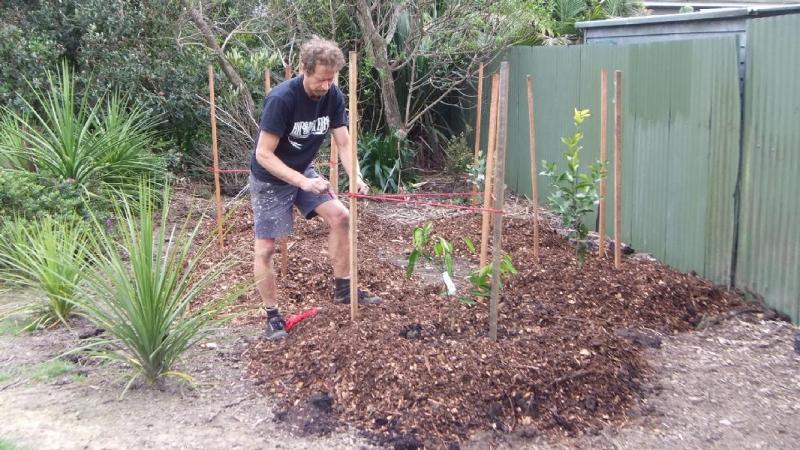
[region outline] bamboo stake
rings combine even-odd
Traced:
[[[492,81],[489,120],[486,165],[484,184],[484,197],[483,202],[484,208],[490,208],[492,201],[492,184],[494,167],[497,119],[497,115],[499,86],[499,74],[493,74]],[[481,245],[480,256],[480,267],[484,267],[487,263],[488,255],[488,242],[490,226],[490,213],[483,210],[482,217]]]
[[[502,62],[500,70],[499,105],[496,159],[494,182],[494,191],[495,195],[494,210],[502,211],[504,204],[504,188],[505,158],[508,129],[508,112],[509,62]],[[502,255],[502,244],[503,212],[495,212],[493,228],[493,271],[490,301],[490,339],[496,342],[497,338],[498,301],[500,284],[500,267]]]
[[[538,193],[537,178],[538,178],[536,150],[536,140],[533,95],[533,81],[532,76],[528,73],[527,78],[529,124],[530,156],[531,172],[532,201],[533,215],[533,252],[535,261],[539,263],[539,236]]]
[[[607,114],[608,116],[607,99],[608,95],[607,90],[607,79],[608,71],[604,67],[601,71],[601,111],[600,120],[601,124],[600,143],[600,158],[601,164],[606,165],[607,155]],[[606,254],[605,242],[606,224],[606,206],[607,184],[607,176],[600,179],[599,192],[598,223],[599,221],[598,232],[599,236],[598,241],[598,254],[602,259]]]
[[[209,64],[208,69],[210,101],[210,109],[212,148],[215,194],[217,225],[217,229],[220,249],[224,248],[222,221],[223,214],[222,209],[220,184],[219,159],[217,139],[216,113],[215,98],[214,75],[213,66]]]
[[[349,55],[349,123],[350,145],[350,166],[349,189],[351,195],[357,193],[357,133],[357,54],[351,51]],[[358,317],[358,298],[357,291],[358,287],[357,258],[357,200],[354,196],[349,199],[350,221],[349,225],[350,241],[350,290],[351,320],[355,321]]]
[[[484,64],[480,63],[479,67],[478,78],[477,105],[476,115],[475,136],[474,164],[476,168],[480,161],[481,151],[480,147],[481,141],[481,130],[482,108],[483,83],[484,73]],[[478,203],[477,192],[477,185],[473,185],[472,190],[472,202],[474,206]]]
[[[338,194],[338,184],[339,180],[338,173],[338,148],[331,134],[331,144],[330,167],[330,182],[332,190],[334,194]],[[338,85],[338,72],[334,80],[334,85]]]
[[[288,264],[289,260],[288,249],[288,237],[279,240],[279,247],[281,255],[281,275],[284,276],[288,273]],[[265,69],[264,79],[265,95],[269,94],[271,90],[271,72],[269,68]]]
[[[615,268],[620,270],[621,262],[621,218],[622,210],[621,206],[622,200],[622,160],[621,162],[622,141],[622,72],[616,69],[614,84],[614,107],[615,125],[614,148],[614,206],[615,210],[614,227],[615,243],[614,250]]]
[[[286,276],[288,272],[289,257],[288,242],[289,239],[288,236],[279,240],[279,247],[281,255],[281,275]],[[268,96],[271,90],[271,72],[268,68],[265,72],[265,92]],[[292,209],[292,215],[294,212]]]

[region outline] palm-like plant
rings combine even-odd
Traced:
[[[394,135],[385,136],[367,134],[358,142],[359,148],[359,165],[364,178],[381,192],[398,192],[403,184],[413,181],[413,176],[409,167],[413,158],[413,154],[408,147],[407,142]]]
[[[145,176],[156,179],[163,171],[163,164],[160,158],[152,154],[151,150],[156,144],[154,127],[159,121],[140,108],[131,106],[119,96],[111,96],[106,102],[102,99],[92,106],[85,92],[78,94],[69,68],[65,64],[56,76],[48,72],[49,89],[45,91],[34,90],[35,102],[22,101],[24,111],[20,114],[9,109],[2,110],[3,124],[0,128],[0,160],[11,169],[37,172],[65,180],[71,180],[81,186],[96,185],[107,192],[115,190],[126,192],[135,191],[139,178]]]
[[[107,332],[109,337],[95,342],[84,348],[93,352],[95,356],[117,360],[132,366],[136,371],[126,388],[141,375],[150,384],[165,375],[188,379],[188,375],[173,369],[181,354],[204,335],[208,325],[217,321],[215,316],[230,298],[235,298],[242,290],[232,291],[223,299],[200,305],[192,304],[231,264],[226,261],[211,267],[204,274],[199,265],[212,241],[196,246],[195,242],[202,220],[190,229],[190,217],[178,228],[168,223],[169,203],[169,189],[165,189],[160,219],[155,218],[155,200],[150,185],[140,184],[139,199],[135,204],[124,195],[114,202],[119,228],[112,235],[104,231],[106,225],[95,219],[92,244],[99,250],[89,256],[90,266],[86,274],[84,294],[77,299],[88,319]]]
[[[87,238],[86,226],[77,220],[64,218],[56,219],[46,216],[39,221],[29,222],[20,218],[10,220],[4,224],[0,233],[4,240],[0,247],[0,268],[2,268],[2,278],[44,293],[47,299],[47,303],[26,305],[16,311],[33,313],[33,320],[26,326],[29,330],[61,323],[68,326],[68,320],[75,311],[73,300],[82,278],[82,272],[86,266]]]

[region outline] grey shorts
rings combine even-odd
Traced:
[[[288,184],[276,184],[258,180],[251,174],[249,178],[249,183],[254,219],[255,239],[273,239],[289,235],[293,228],[293,220],[292,207],[296,206],[306,219],[310,219],[317,215],[314,211],[320,204],[336,199],[332,193],[318,194],[307,192]],[[305,169],[304,176],[310,178],[320,177],[313,167]]]

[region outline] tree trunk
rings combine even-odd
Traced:
[[[249,130],[254,138],[258,131],[258,127],[253,119],[255,112],[255,107],[251,96],[250,91],[235,69],[226,58],[223,51],[216,41],[216,37],[205,19],[200,12],[191,5],[189,0],[181,0],[181,2],[186,9],[189,17],[201,33],[206,41],[207,46],[214,53],[222,67],[227,79],[231,82],[238,91],[244,107],[250,119],[247,124]]]
[[[389,61],[387,45],[385,40],[376,29],[371,13],[368,0],[356,0],[356,12],[357,20],[367,42],[369,50],[378,70],[381,88],[381,97],[386,120],[388,125],[393,132],[398,131],[402,133],[406,132],[395,90],[395,86]]]

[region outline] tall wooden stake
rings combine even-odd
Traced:
[[[607,77],[608,73],[607,69],[603,68],[600,75],[601,90],[600,133],[600,161],[605,167],[607,160],[607,117],[608,113],[607,109]],[[598,254],[601,258],[606,256],[605,238],[606,230],[606,206],[607,184],[607,176],[600,179],[599,192],[600,199],[598,209],[598,232],[599,236],[598,241]]]
[[[331,134],[331,143],[330,166],[330,183],[334,194],[338,194],[338,185],[339,181],[338,172],[338,148]],[[334,84],[338,86],[338,72],[334,80]]]
[[[538,193],[537,178],[538,178],[536,150],[536,139],[535,126],[534,109],[533,80],[530,74],[527,77],[528,104],[529,120],[530,161],[531,167],[532,206],[533,210],[533,252],[535,261],[539,263],[539,238]]]
[[[288,237],[279,239],[279,245],[281,256],[281,275],[284,276],[288,273],[288,263],[289,259],[288,250]],[[265,95],[269,94],[271,90],[271,72],[269,68],[265,69],[264,79]]]
[[[357,193],[357,137],[358,133],[357,108],[357,53],[351,51],[349,55],[349,123],[350,145],[350,167],[349,188],[351,195]],[[357,258],[357,200],[354,196],[349,201],[350,216],[349,220],[350,246],[350,288],[351,320],[355,321],[358,317],[358,298],[357,291],[358,287]]]
[[[215,99],[214,74],[213,65],[208,65],[209,88],[210,96],[210,111],[212,143],[213,168],[214,176],[217,225],[218,236],[220,249],[224,248],[223,232],[222,225],[223,210],[221,201],[221,197],[218,147],[217,140],[216,112]]]
[[[484,181],[484,197],[483,202],[484,208],[491,208],[492,200],[492,185],[495,155],[495,146],[497,135],[497,118],[499,83],[499,75],[495,73],[492,77],[492,86],[490,104],[490,111],[488,135],[485,178]],[[488,211],[483,211],[482,216],[481,246],[480,253],[480,267],[484,267],[487,263],[488,255],[488,243],[491,217]]]
[[[509,71],[509,62],[502,62],[500,70],[499,105],[496,160],[494,182],[494,209],[501,212],[494,212],[493,235],[492,239],[493,249],[493,271],[489,311],[490,323],[490,339],[497,341],[498,302],[500,283],[500,267],[502,256],[502,240],[504,193],[505,156],[508,131],[508,105]]]
[[[619,269],[621,265],[621,219],[622,210],[621,206],[622,202],[622,157],[621,153],[622,149],[622,72],[616,69],[614,84],[614,107],[615,125],[614,148],[614,203],[615,211],[614,226],[615,244],[614,248],[615,268]]]
[[[290,63],[284,67],[284,79],[287,80],[291,79],[293,76],[293,69]]]
[[[480,62],[478,76],[477,106],[476,115],[474,157],[474,165],[477,167],[480,161],[481,151],[480,145],[481,143],[481,131],[482,109],[483,84],[484,72],[484,64]],[[472,190],[472,204],[478,204],[477,191],[477,185],[473,185]]]

